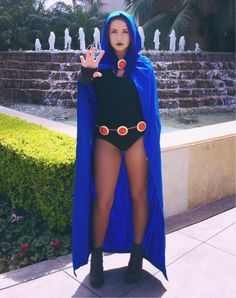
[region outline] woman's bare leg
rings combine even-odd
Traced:
[[[148,219],[148,207],[147,192],[148,170],[148,162],[146,158],[146,155],[143,142],[143,137],[140,137],[125,153],[125,159],[127,171],[129,179],[133,205],[134,215],[134,231],[135,233],[134,238],[134,242],[138,244],[142,243]]]
[[[115,190],[121,163],[121,151],[113,145],[107,141],[96,137],[96,144],[94,157],[95,185],[96,193],[96,197],[94,206],[93,219],[93,245],[97,247],[102,247],[109,220],[109,216],[111,208],[113,203]]]

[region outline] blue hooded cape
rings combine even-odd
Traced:
[[[138,91],[144,118],[147,125],[144,135],[144,145],[149,166],[148,179],[148,193],[149,213],[147,226],[144,237],[143,244],[146,259],[162,272],[168,281],[165,262],[165,226],[163,204],[161,160],[160,140],[161,126],[159,115],[156,80],[155,75],[151,61],[146,57],[139,54],[141,47],[141,39],[136,25],[132,16],[123,11],[115,11],[108,16],[103,26],[101,47],[105,52],[98,66],[98,70],[109,68],[117,69],[117,63],[118,59],[109,42],[109,24],[115,17],[119,17],[126,21],[130,35],[130,44],[125,57],[127,63],[125,73],[131,77]],[[78,80],[77,125],[76,168],[73,201],[72,220],[72,256],[74,275],[77,276],[75,270],[88,263],[88,259],[92,248],[92,216],[93,205],[96,194],[94,183],[93,158],[95,141],[93,133],[96,116],[96,95],[93,83],[83,85]],[[103,251],[113,253],[128,253],[132,251],[134,233],[132,201],[127,172],[125,164],[124,153],[122,153],[122,160],[115,192],[115,196],[103,245]]]

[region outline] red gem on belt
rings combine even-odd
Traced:
[[[137,125],[137,130],[141,132],[145,130],[146,128],[146,123],[144,121],[140,121]]]
[[[128,132],[128,128],[125,126],[119,126],[117,129],[117,133],[122,136],[126,135]]]
[[[109,134],[109,130],[107,126],[100,126],[99,131],[102,135],[108,135]]]

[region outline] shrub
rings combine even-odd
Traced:
[[[71,216],[75,163],[75,148],[76,144],[75,139],[59,133],[54,132],[40,126],[24,121],[20,119],[0,114],[0,195],[9,200],[13,208],[21,208],[29,214],[31,213],[40,217],[48,223],[49,227],[62,231],[67,227],[71,225]]]

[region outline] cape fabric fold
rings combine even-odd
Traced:
[[[146,259],[162,272],[168,281],[165,262],[165,226],[163,204],[162,178],[160,140],[161,126],[158,108],[158,98],[155,74],[153,68],[151,61],[146,57],[138,54],[135,66],[130,73],[130,75],[137,89],[139,96],[144,118],[147,125],[144,135],[144,145],[146,154],[148,161],[148,195],[149,213],[147,226],[144,237],[143,243],[143,247]],[[72,218],[72,257],[74,273],[76,277],[75,270],[88,263],[88,259],[92,248],[92,214],[96,192],[94,182],[94,167],[93,160],[95,140],[94,135],[94,130],[97,100],[93,84],[84,85],[78,82],[77,123],[76,170],[74,188]],[[103,252],[120,253],[128,253],[132,250],[134,235],[133,214],[132,201],[127,172],[124,157],[124,153],[122,153],[122,160],[113,203],[103,245]],[[100,64],[100,69],[105,69],[104,65]],[[128,21],[133,23],[133,18]]]

